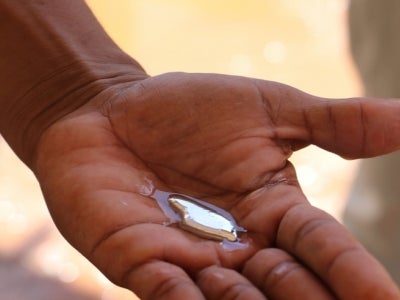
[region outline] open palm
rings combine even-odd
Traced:
[[[375,156],[400,149],[400,105],[398,101],[376,102],[368,99],[330,100],[316,98],[284,85],[254,79],[221,75],[170,73],[110,88],[82,107],[53,124],[43,135],[38,148],[34,169],[55,222],[66,238],[114,282],[130,289],[145,299],[399,299],[398,290],[381,266],[361,247],[337,221],[308,203],[297,182],[294,167],[287,161],[292,152],[311,143],[350,158]],[[245,249],[225,249],[220,243],[200,238],[173,225],[165,226],[167,219],[150,195],[155,189],[186,194],[208,201],[230,212],[239,224],[248,230],[241,237]]]

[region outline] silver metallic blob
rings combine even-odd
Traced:
[[[238,240],[238,231],[245,231],[244,229],[237,225],[232,216],[227,211],[202,201],[179,194],[171,194],[168,198],[168,204],[180,217],[179,226],[183,229],[205,238],[222,241],[226,239],[231,242],[234,242]]]

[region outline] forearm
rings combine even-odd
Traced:
[[[41,0],[1,0],[0,5],[0,111],[0,131],[10,145],[23,161],[29,165],[37,142],[42,132],[55,121],[84,104],[112,84],[130,81],[144,77],[145,73],[138,63],[121,51],[107,35],[98,23],[84,2],[80,0]]]

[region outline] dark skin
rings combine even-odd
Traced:
[[[332,217],[310,205],[298,185],[294,168],[288,161],[292,152],[313,143],[347,158],[364,158],[400,150],[400,100],[349,99],[331,100],[314,97],[282,84],[249,78],[210,74],[191,74],[173,73],[150,77],[137,62],[124,53],[106,34],[82,0],[1,0],[0,5],[0,132],[15,152],[37,176],[54,221],[67,240],[114,282],[135,292],[143,299],[347,299],[351,300],[400,299],[399,290],[379,263]],[[201,238],[172,225],[163,225],[168,219],[148,193],[156,189],[194,196],[226,209],[247,232],[239,236],[245,248],[228,251],[218,242]]]
[[[311,96],[288,86],[262,80],[213,74],[194,74],[172,73],[149,78],[143,73],[143,79],[114,85],[51,125],[40,137],[33,165],[53,218],[60,230],[68,240],[114,282],[130,289],[143,299],[400,299],[399,290],[378,262],[332,217],[308,203],[297,181],[294,167],[287,161],[292,152],[309,144],[314,144],[348,158],[369,157],[398,150],[400,142],[399,101],[360,99],[329,100]],[[145,195],[153,188],[166,191],[183,193],[197,197],[226,209],[247,232],[241,235],[242,242],[248,245],[245,249],[227,251],[217,242],[200,238],[173,225],[165,226],[166,217],[152,198]]]

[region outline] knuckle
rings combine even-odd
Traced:
[[[266,275],[264,279],[265,285],[263,286],[269,287],[267,288],[272,289],[277,286],[283,283],[287,280],[289,280],[289,277],[294,274],[293,273],[301,270],[301,266],[297,263],[292,260],[283,260],[285,261],[281,261],[274,266]]]

